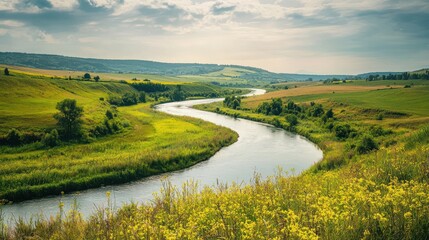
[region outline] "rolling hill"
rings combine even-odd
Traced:
[[[54,70],[82,71],[106,73],[136,73],[155,74],[171,76],[196,75],[200,75],[204,77],[217,73],[221,76],[244,79],[251,81],[273,82],[290,81],[303,81],[311,79],[315,81],[331,78],[336,78],[341,79],[351,77],[350,75],[327,75],[305,74],[275,73],[262,69],[253,67],[234,65],[203,64],[195,63],[166,63],[142,60],[121,60],[105,59],[83,58],[55,55],[9,52],[0,52],[0,64]],[[229,77],[227,72],[231,69],[234,69],[234,75]]]

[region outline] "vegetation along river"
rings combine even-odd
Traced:
[[[126,184],[110,186],[82,191],[78,194],[66,194],[62,196],[55,196],[8,205],[2,207],[3,216],[9,221],[22,217],[28,220],[30,216],[42,213],[46,216],[58,214],[60,201],[64,202],[64,210],[68,211],[75,200],[79,209],[86,217],[95,211],[97,207],[105,207],[107,203],[106,192],[110,191],[113,207],[119,207],[126,203],[152,200],[152,193],[159,191],[162,185],[162,179],[167,176],[173,185],[180,186],[188,180],[192,179],[198,181],[199,185],[215,185],[219,182],[224,183],[249,183],[255,173],[260,174],[263,178],[275,174],[279,168],[289,172],[293,169],[296,174],[308,168],[322,158],[322,152],[317,146],[301,136],[273,127],[269,125],[242,119],[235,119],[231,117],[209,112],[192,109],[193,105],[222,101],[222,98],[217,98],[168,103],[157,105],[156,110],[171,114],[195,117],[230,128],[238,133],[239,137],[237,142],[220,150],[208,160],[186,169],[147,178]],[[265,90],[255,89],[248,95],[256,95],[265,93]]]

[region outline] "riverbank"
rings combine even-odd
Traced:
[[[102,209],[86,222],[76,214],[71,214],[65,219],[57,218],[36,226],[23,225],[17,229],[18,234],[26,231],[45,239],[63,232],[71,239],[116,238],[129,239],[154,238],[214,239],[218,238],[261,239],[268,238],[317,239],[425,239],[429,234],[429,186],[428,182],[429,132],[426,126],[428,115],[400,114],[402,109],[399,105],[394,109],[371,109],[362,104],[358,105],[327,99],[326,95],[313,95],[292,99],[301,110],[290,104],[297,111],[298,123],[294,125],[299,131],[307,132],[325,151],[324,159],[308,171],[297,176],[280,173],[266,180],[255,177],[250,185],[231,184],[204,188],[201,193],[192,181],[181,188],[166,182],[159,195],[150,203],[127,205],[113,215],[109,207]],[[241,106],[250,110],[230,110],[218,105],[212,109],[239,114],[250,114],[254,117],[272,119],[277,125],[289,128],[291,123],[284,115],[276,116],[253,112],[244,99]],[[361,152],[358,144],[366,143],[369,136],[377,145],[366,152]],[[394,89],[384,93],[377,100],[387,102],[397,94]],[[318,104],[322,104],[323,114],[307,114],[317,108]],[[324,121],[323,116],[332,107],[333,116]],[[416,90],[425,94],[417,96],[423,99],[428,89],[421,88]],[[417,97],[413,94],[401,95],[402,100],[407,102],[407,97]],[[344,125],[348,135],[342,135],[339,127]],[[260,102],[271,103],[272,99],[265,99]],[[342,97],[336,93],[335,98]],[[316,102],[311,104],[308,100]]]
[[[233,182],[245,184],[250,182],[256,171],[263,178],[270,176],[280,167],[284,169],[294,169],[297,174],[306,169],[322,157],[322,153],[311,143],[299,136],[263,124],[227,117],[217,114],[195,110],[191,108],[192,105],[203,102],[221,101],[223,99],[205,99],[180,102],[167,103],[158,106],[158,110],[171,114],[190,116],[224,126],[238,133],[240,137],[233,145],[222,149],[207,161],[198,164],[190,168],[161,175],[126,184],[88,190],[75,195],[66,194],[60,197],[35,200],[3,207],[4,213],[7,219],[12,215],[16,217],[23,217],[28,220],[32,214],[37,214],[42,212],[44,216],[56,215],[58,211],[57,204],[61,201],[64,205],[64,211],[68,211],[75,201],[79,205],[79,209],[85,218],[89,218],[94,211],[94,204],[101,207],[105,202],[105,192],[110,190],[114,205],[118,207],[131,201],[136,202],[147,202],[153,200],[152,193],[161,190],[161,182],[167,175],[172,184],[180,186],[190,180],[196,181],[202,186],[213,186],[219,183],[229,184]],[[267,159],[267,152],[271,153]]]

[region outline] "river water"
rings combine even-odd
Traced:
[[[191,179],[196,180],[200,186],[207,185],[215,185],[219,183],[249,183],[256,172],[264,178],[275,174],[279,167],[286,171],[300,173],[322,158],[322,152],[315,144],[300,136],[266,124],[242,119],[237,119],[219,114],[192,109],[192,105],[222,101],[222,98],[212,99],[193,100],[161,104],[156,106],[156,110],[174,115],[189,116],[202,119],[232,129],[239,134],[238,141],[230,146],[223,148],[208,160],[186,169],[151,177],[125,184],[104,187],[82,191],[78,194],[66,194],[62,196],[54,196],[7,205],[2,207],[3,216],[11,225],[19,217],[27,219],[36,214],[46,216],[58,214],[59,208],[59,202],[63,201],[66,212],[75,201],[79,209],[86,218],[98,208],[105,207],[107,203],[106,192],[111,192],[111,197],[114,207],[119,207],[126,203],[150,201],[153,197],[153,192],[158,192],[161,187],[163,179],[167,176],[171,183],[178,186]],[[255,89],[246,96],[264,94],[264,90]]]

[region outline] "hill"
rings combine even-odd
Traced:
[[[150,105],[167,100],[168,92],[176,90],[176,85],[163,85],[168,90],[161,92],[146,92],[144,100],[140,100],[141,93],[132,84],[121,81],[100,81],[76,79],[67,79],[17,71],[10,67],[10,75],[3,75],[4,69],[0,67],[0,143],[0,205],[5,200],[18,201],[90,188],[108,184],[122,183],[159,173],[188,167],[210,157],[223,146],[231,144],[238,136],[231,130],[195,119],[170,116],[153,110]],[[81,137],[70,140],[61,136],[61,130],[53,116],[57,111],[57,103],[65,99],[74,99],[83,110]],[[192,84],[188,83],[180,85],[187,97],[219,95],[232,90],[224,89],[220,93],[220,87],[202,83]],[[58,131],[59,136],[54,146],[43,141],[54,131]],[[144,103],[120,104],[126,96]],[[15,132],[16,140],[10,141],[11,132]]]
[[[0,64],[55,70],[81,71],[86,72],[115,73],[136,73],[155,74],[171,76],[180,76],[187,75],[200,76],[199,80],[209,74],[218,73],[224,77],[229,75],[223,72],[233,69],[237,73],[229,77],[233,80],[238,78],[248,80],[251,82],[255,82],[259,81],[266,82],[297,81],[303,81],[311,79],[315,81],[333,78],[341,79],[349,77],[351,75],[329,75],[303,74],[275,73],[262,69],[253,67],[234,65],[203,64],[195,63],[166,63],[142,60],[121,60],[105,59],[83,58],[56,55],[7,52],[0,52]]]

